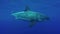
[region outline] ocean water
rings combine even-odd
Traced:
[[[56,34],[60,33],[60,0],[0,0],[0,34]],[[31,10],[35,11],[40,12],[49,16],[50,20],[43,22],[39,22],[33,27],[32,28],[28,27],[29,23],[28,21],[16,20],[11,14],[15,12],[18,12],[24,10],[26,5],[28,5],[29,6]]]

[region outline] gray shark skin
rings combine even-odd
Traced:
[[[49,18],[49,17],[45,15],[38,12],[32,11],[27,7],[26,6],[25,10],[15,13],[10,14],[14,16],[15,16],[16,19],[20,19],[30,21],[29,27],[30,27],[34,26],[37,22],[38,21],[43,22],[50,19]]]

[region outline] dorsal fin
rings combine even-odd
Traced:
[[[28,5],[27,4],[24,11],[30,11],[30,9]]]

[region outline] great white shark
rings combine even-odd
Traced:
[[[29,21],[30,22],[29,26],[31,27],[37,23],[37,21],[43,22],[50,19],[49,18],[49,17],[39,12],[33,11],[27,6],[26,6],[25,10],[19,11],[21,12],[12,13],[11,15],[15,16],[16,19],[20,19]]]

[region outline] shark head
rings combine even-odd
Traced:
[[[40,20],[39,18],[40,22],[48,21],[49,19],[49,17],[44,15],[40,15]]]

